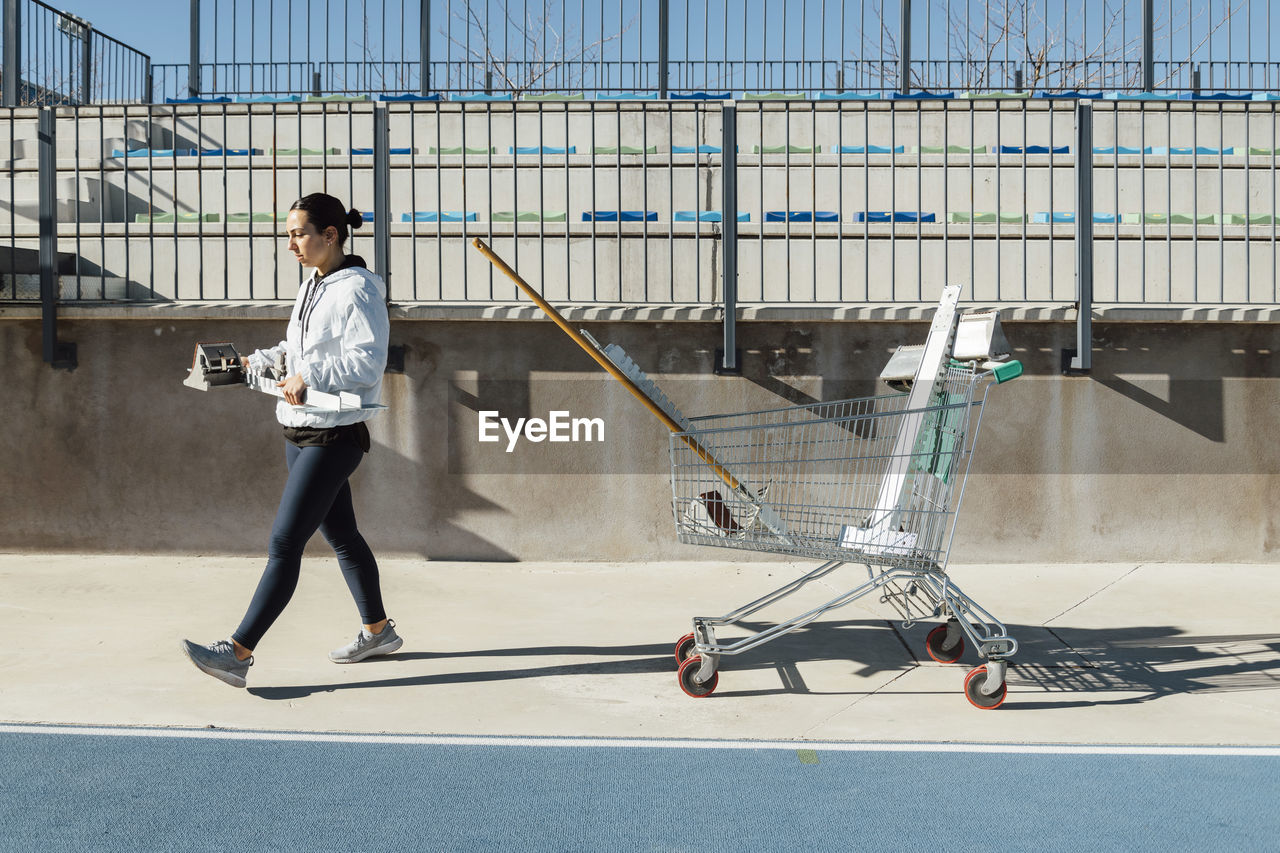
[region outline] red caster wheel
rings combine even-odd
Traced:
[[[928,654],[933,660],[942,663],[955,663],[963,655],[965,648],[963,636],[959,637],[955,645],[950,649],[944,650],[943,646],[947,633],[947,625],[939,625],[930,631],[926,638],[925,647]]]
[[[718,684],[718,671],[714,673],[708,681],[701,683],[694,681],[695,677],[702,665],[702,656],[695,655],[686,659],[679,667],[678,680],[681,689],[688,695],[695,698],[700,698],[708,696],[715,690]]]
[[[695,653],[696,643],[695,634],[689,633],[679,639],[675,645],[675,658],[678,666]]]
[[[975,707],[986,710],[998,708],[1004,701],[1007,696],[1007,683],[1001,683],[998,691],[991,695],[986,695],[982,691],[987,679],[987,670],[985,665],[972,669],[965,678],[964,691],[967,698]]]

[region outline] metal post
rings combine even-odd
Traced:
[[[910,93],[909,77],[911,50],[911,0],[901,0],[900,32],[899,73],[900,92],[905,95]]]
[[[1142,0],[1142,74],[1143,90],[1147,92],[1153,91],[1154,85],[1154,66],[1153,62],[1154,48],[1154,25],[1153,4],[1154,0]]]
[[[373,121],[374,235],[375,246],[374,253],[375,272],[382,277],[387,289],[387,302],[391,301],[391,272],[389,268],[390,252],[390,211],[389,206],[390,184],[389,122],[387,104],[383,102],[374,104]]]
[[[76,364],[75,344],[58,342],[57,335],[57,302],[59,294],[59,284],[57,272],[56,211],[56,170],[55,119],[54,108],[44,107],[39,110],[37,127],[38,183],[39,212],[38,217],[38,254],[40,291],[42,310],[42,338],[43,360],[55,368],[75,369]]]
[[[1091,370],[1092,332],[1093,261],[1092,106],[1090,101],[1078,101],[1076,109],[1076,215],[1075,220],[1077,303],[1076,348],[1064,353],[1064,373],[1071,375],[1085,375]]]
[[[668,99],[669,71],[669,49],[670,33],[669,0],[659,0],[658,18],[659,40],[658,72],[659,80],[658,90],[659,99],[664,100]]]
[[[91,103],[91,74],[92,52],[92,38],[93,32],[92,27],[86,25],[82,30],[81,59],[80,104],[85,105]]]
[[[3,71],[3,106],[14,107],[19,105],[20,92],[21,6],[20,0],[4,0],[3,48],[4,52]]]
[[[725,101],[722,106],[722,153],[721,157],[722,201],[722,292],[724,304],[723,327],[723,349],[718,351],[714,371],[721,375],[740,375],[742,371],[736,341],[737,273],[738,244],[737,235],[736,104],[732,101]]]
[[[420,61],[421,65],[420,84],[420,94],[425,96],[431,93],[430,70],[430,0],[420,0]]]
[[[201,82],[200,77],[200,0],[190,0],[190,14],[189,69],[188,92],[191,97],[196,97],[200,95]]]
[[[311,88],[313,96],[318,97],[322,96],[321,85],[321,73],[318,71],[313,71],[312,74]]]
[[[1191,73],[1191,87],[1193,91],[1198,94],[1201,90],[1201,71],[1200,67],[1195,67]]]

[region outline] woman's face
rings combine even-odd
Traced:
[[[288,239],[288,248],[304,267],[317,267],[330,258],[336,245],[337,229],[330,225],[323,234],[318,232],[305,211],[295,209],[288,212],[286,223],[286,232]]]

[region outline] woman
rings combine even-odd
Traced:
[[[357,528],[348,480],[371,445],[365,420],[378,410],[324,411],[302,408],[307,388],[334,393],[344,391],[358,394],[366,406],[379,403],[390,333],[383,281],[366,268],[363,258],[343,252],[349,229],[361,226],[361,215],[331,196],[318,193],[302,197],[291,206],[286,222],[289,249],[303,266],[315,269],[298,294],[284,342],[243,359],[246,369],[261,373],[283,360],[285,368],[277,385],[285,397],[277,406],[276,417],[284,427],[288,477],[272,531],[268,563],[243,621],[229,639],[202,646],[183,639],[182,648],[199,669],[233,686],[244,687],[254,648],[288,603],[297,584],[304,547],[318,528],[334,549],[364,625],[352,643],[329,653],[335,663],[352,663],[398,650],[403,642],[384,612],[375,558]]]

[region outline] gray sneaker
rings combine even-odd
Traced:
[[[402,646],[403,640],[394,629],[395,622],[390,620],[380,634],[372,634],[362,628],[352,643],[330,652],[329,657],[335,663],[353,663],[361,661],[369,657],[393,653]]]
[[[253,656],[241,661],[236,657],[234,644],[229,640],[220,640],[206,646],[197,644],[185,639],[181,641],[180,647],[198,669],[232,686],[240,688],[246,687],[246,676],[248,669],[253,663]]]

